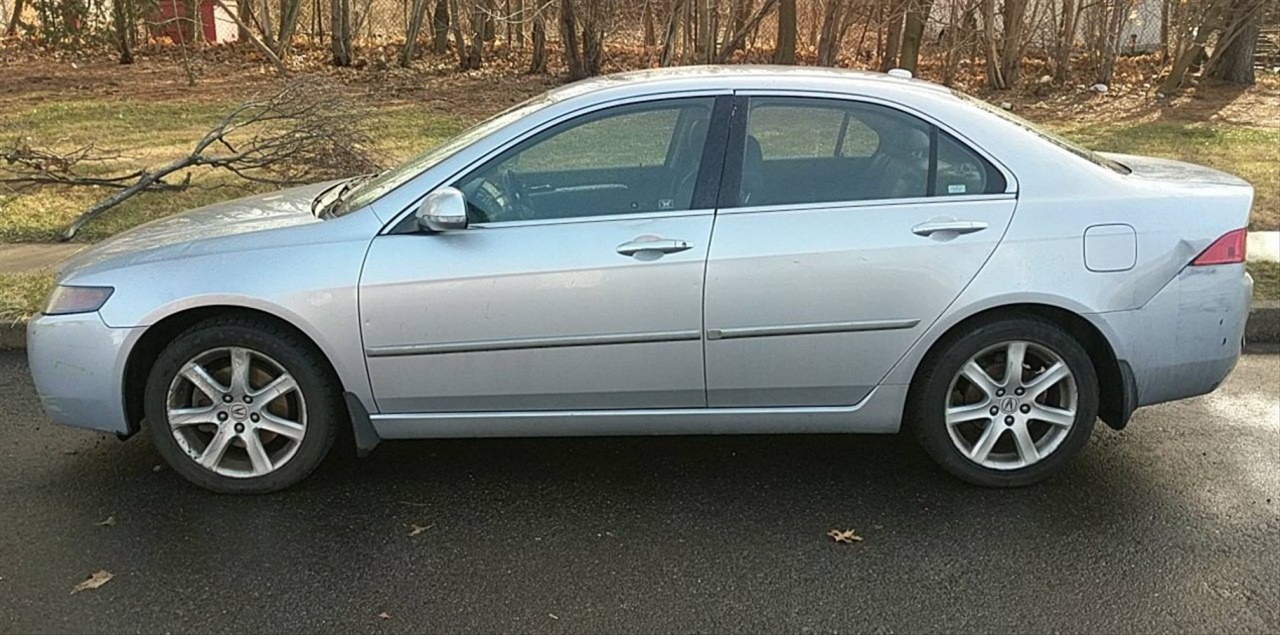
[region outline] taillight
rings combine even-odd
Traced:
[[[1202,252],[1190,265],[1194,266],[1202,266],[1243,263],[1246,259],[1247,230],[1243,228],[1229,232],[1218,239]]]

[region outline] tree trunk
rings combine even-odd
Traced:
[[[287,70],[280,59],[275,54],[268,45],[252,33],[247,24],[244,23],[236,13],[232,12],[222,0],[213,0],[215,4],[223,10],[236,24],[239,30],[247,34],[249,40],[268,60],[274,67],[281,76],[288,75]]]
[[[744,43],[749,34],[755,31],[766,16],[779,4],[779,0],[763,0],[756,12],[748,19],[732,34],[721,48],[716,61],[722,64],[728,62],[732,56]]]
[[[904,15],[892,6],[887,8],[890,13],[886,30],[885,48],[879,70],[883,72],[897,67],[904,25]]]
[[[415,56],[417,42],[423,21],[427,10],[428,0],[413,0],[406,30],[406,38],[405,43],[400,52],[399,63],[401,67],[408,68]]]
[[[643,45],[648,48],[657,45],[657,41],[656,24],[652,9],[652,5],[647,1],[644,6],[642,19],[643,25]]]
[[[344,67],[350,66],[352,62],[352,39],[350,9],[350,0],[331,0],[331,43],[332,61],[335,66]]]
[[[1063,0],[1062,9],[1062,14],[1054,58],[1054,79],[1059,83],[1066,83],[1070,70],[1070,58],[1074,45],[1079,13],[1079,8],[1077,0]]]
[[[1023,31],[1025,23],[1025,15],[1028,4],[1027,0],[1005,0],[1003,10],[1003,45],[1001,55],[1001,73],[1006,87],[1011,87],[1017,82],[1020,72],[1022,57]]]
[[[910,5],[906,16],[898,66],[910,71],[914,74],[917,70],[919,53],[927,20],[932,7],[932,0],[913,0]]]
[[[817,64],[821,66],[834,66],[837,58],[840,43],[837,41],[838,23],[841,19],[841,13],[843,9],[844,0],[825,0],[818,40],[818,51]]]
[[[1264,11],[1260,5],[1258,10],[1253,11],[1235,28],[1223,33],[1220,37],[1220,50],[1215,50],[1212,58],[1206,69],[1205,76],[1239,85],[1250,86],[1256,83],[1254,71],[1254,59]],[[1221,44],[1223,38],[1230,38],[1225,44]]]
[[[450,23],[449,0],[437,0],[432,19],[433,38],[432,43],[433,52],[437,54],[443,54],[447,52]]]
[[[795,64],[796,60],[797,28],[797,7],[796,0],[780,0],[778,14],[778,26],[774,62],[778,64]]]
[[[1009,88],[1003,75],[1001,61],[995,29],[995,0],[982,0],[983,41],[986,61],[985,66],[988,86],[994,89],[1001,90]]]
[[[282,0],[279,29],[277,40],[277,53],[282,59],[287,56],[300,14],[302,0]]]
[[[578,38],[575,0],[561,0],[560,7],[560,18],[559,22],[561,41],[566,68],[570,79],[575,80],[587,77],[581,56],[581,51]]]
[[[134,60],[132,49],[135,36],[136,24],[133,8],[133,0],[115,0],[112,5],[113,34],[118,54],[118,60],[121,65],[132,64]]]
[[[545,16],[539,6],[533,18],[532,31],[532,52],[529,73],[537,74],[546,72],[547,61]]]
[[[663,45],[660,56],[659,64],[663,67],[669,66],[673,63],[675,50],[681,22],[680,16],[685,0],[674,0],[669,7],[668,18],[665,30]]]
[[[464,70],[478,69],[483,66],[483,55],[484,43],[488,40],[487,36],[492,30],[492,23],[485,10],[485,3],[476,0],[472,6],[472,11],[470,15],[471,37],[470,45],[466,49],[465,58],[462,66]]]
[[[608,0],[587,0],[586,5],[586,11],[578,15],[581,27],[582,65],[583,77],[599,75],[603,66],[604,39],[606,35],[606,29],[611,17],[610,13],[612,6]]]
[[[11,16],[5,32],[6,37],[15,35],[18,28],[22,23],[20,18],[25,7],[25,0],[15,0],[13,7],[13,12]]]

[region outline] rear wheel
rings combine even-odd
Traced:
[[[341,415],[337,389],[320,354],[294,334],[268,322],[253,319],[219,318],[198,324],[177,337],[159,356],[147,380],[144,408],[153,443],[173,469],[199,486],[221,493],[260,493],[280,490],[301,481],[315,469],[333,444]]]
[[[1082,450],[1091,432],[1099,408],[1096,373],[1086,351],[1068,332],[1043,319],[1027,317],[990,322],[952,340],[940,354],[925,361],[926,366],[913,386],[909,424],[927,452],[948,472],[971,483],[991,487],[1015,487],[1036,483],[1062,471],[1068,461]]]

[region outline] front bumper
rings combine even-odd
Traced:
[[[1130,364],[1136,384],[1136,405],[1143,406],[1206,394],[1216,389],[1234,368],[1241,353],[1244,332],[1251,306],[1253,282],[1240,264],[1186,268],[1141,309],[1092,315],[1116,335],[1112,339],[1118,358]]]
[[[106,326],[98,312],[52,316],[41,315],[31,321],[27,329],[27,346],[30,371],[43,407],[50,418],[57,423],[126,435],[129,431],[123,396],[123,378],[128,349],[144,329],[138,328],[113,328]]]

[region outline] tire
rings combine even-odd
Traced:
[[[311,474],[328,453],[345,420],[340,387],[325,358],[308,342],[287,328],[256,317],[216,317],[196,324],[173,339],[152,365],[145,387],[144,404],[147,426],[155,447],[175,472],[204,489],[223,494],[258,494],[278,491],[296,484]]]
[[[1096,372],[1088,353],[1074,337],[1052,322],[1031,315],[989,321],[943,343],[938,354],[926,357],[911,387],[907,423],[925,450],[943,469],[964,481],[984,487],[1003,488],[1027,486],[1059,474],[1087,443],[1097,415],[1099,399]],[[1008,360],[1021,350],[1023,362],[1018,378],[1007,375]],[[1061,362],[1070,374],[1058,380]],[[975,372],[970,360],[983,374]]]

